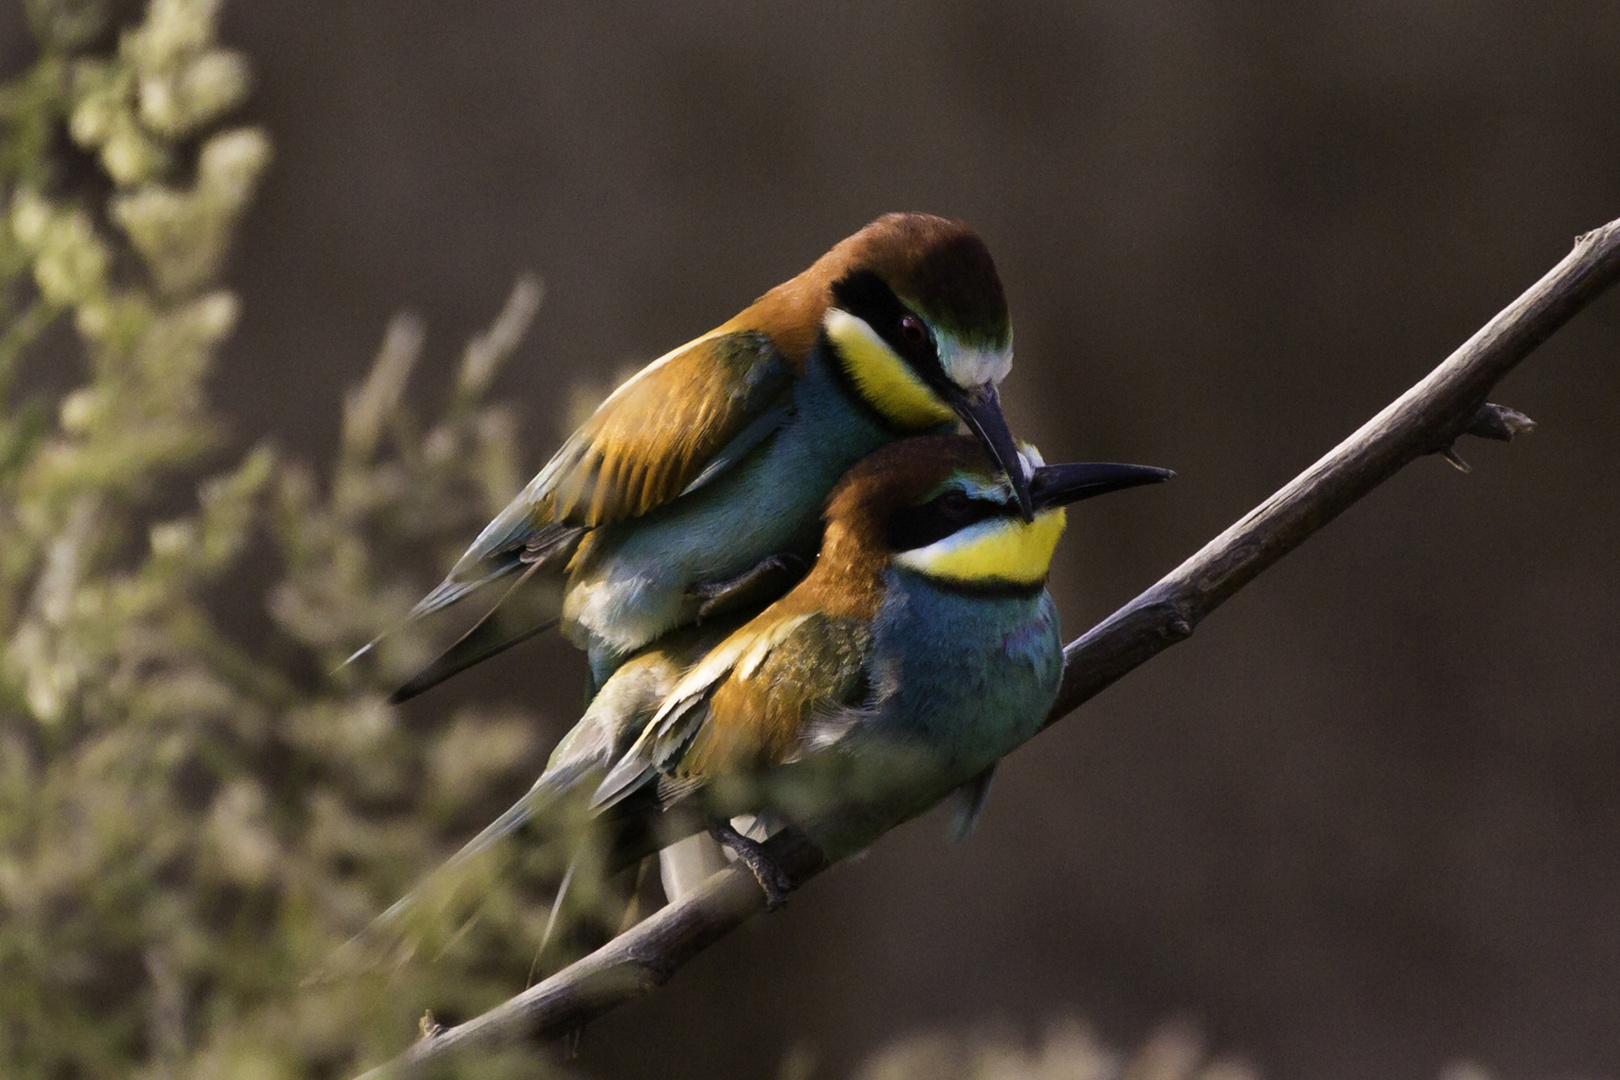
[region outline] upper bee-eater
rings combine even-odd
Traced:
[[[726,824],[738,814],[801,828],[832,858],[841,858],[960,788],[975,814],[999,759],[1039,729],[1058,691],[1063,664],[1058,612],[1045,583],[1053,551],[1065,526],[1065,505],[1091,496],[1170,478],[1168,470],[1122,464],[1042,464],[1031,447],[1015,464],[1022,488],[971,437],[951,435],[904,440],[879,449],[848,472],[826,504],[824,541],[812,570],[792,590],[747,622],[682,629],[631,658],[610,677],[529,793],[451,861],[458,864],[566,797],[582,798],[613,827],[621,865],[685,834],[709,829],[747,861],[774,900],[781,887],[755,845]]]
[[[518,573],[514,590],[542,609],[517,628],[489,617],[395,695],[401,701],[560,618],[565,634],[588,652],[595,688],[623,658],[677,626],[775,597],[816,551],[818,511],[836,480],[860,458],[896,438],[966,425],[1008,478],[1015,513],[1027,522],[1034,508],[996,392],[1013,362],[1013,336],[1001,283],[985,243],[965,224],[925,214],[897,213],[884,216],[839,243],[796,277],[770,290],[731,320],[652,362],[611,394],[530,483],[479,535],[441,584],[412,609],[411,619],[442,609],[487,584]]]

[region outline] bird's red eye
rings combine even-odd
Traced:
[[[908,315],[901,318],[899,325],[900,336],[908,344],[914,346],[923,344],[927,339],[927,332],[921,321],[914,316]]]

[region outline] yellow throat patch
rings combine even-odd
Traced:
[[[847,372],[863,399],[894,425],[904,430],[922,431],[955,420],[955,414],[882,339],[866,321],[837,308],[830,308],[823,319],[829,337],[844,358]]]
[[[927,546],[894,555],[892,562],[929,577],[965,584],[1004,584],[1033,586],[1042,583],[1048,574],[1052,555],[1066,525],[1066,511],[1060,507],[1040,512],[1031,524],[1015,518],[993,518],[970,526]]]

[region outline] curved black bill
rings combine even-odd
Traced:
[[[1034,514],[1029,477],[1025,475],[1017,448],[1001,409],[995,385],[987,383],[977,389],[960,393],[951,403],[956,411],[999,465],[1012,484],[1025,522],[1032,521]]]
[[[1111,463],[1064,463],[1038,467],[1029,484],[1030,496],[1036,509],[1044,509],[1064,505],[1102,494],[1142,485],[1166,481],[1176,475],[1170,470],[1147,466]]]

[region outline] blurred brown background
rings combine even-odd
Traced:
[[[318,456],[334,446],[340,394],[365,370],[389,313],[405,305],[425,315],[445,381],[462,338],[489,321],[517,272],[533,267],[550,286],[536,331],[505,382],[526,407],[531,465],[555,447],[572,383],[606,378],[714,325],[880,211],[919,208],[966,218],[991,243],[1013,304],[1020,354],[1005,393],[1014,427],[1054,458],[1132,459],[1176,467],[1173,486],[1089,505],[1075,515],[1056,582],[1071,636],[1152,581],[1415,380],[1567,251],[1571,236],[1620,214],[1620,5],[1401,0],[1332,5],[1096,2],[667,4],[279,0],[228,6],[224,38],[251,55],[258,84],[247,118],[269,126],[279,153],[235,261],[246,314],[216,392],[241,434]],[[1219,1047],[1245,1052],[1273,1078],[1432,1077],[1444,1061],[1468,1055],[1508,1078],[1620,1076],[1620,557],[1620,297],[1610,296],[1558,335],[1495,395],[1543,425],[1528,441],[1461,447],[1475,474],[1420,461],[1234,600],[1194,636],[1007,761],[978,834],[952,847],[936,818],[914,823],[703,957],[665,989],[591,1027],[580,1064],[594,1076],[638,1080],[770,1076],[790,1047],[810,1045],[831,1076],[897,1033],[997,1020],[1020,1028],[1075,1011],[1126,1041],[1170,1013],[1196,1016]],[[542,699],[560,732],[577,702],[582,663],[555,641],[521,649],[413,707],[428,716],[464,697]],[[0,12],[0,75],[28,55],[18,10]]]

